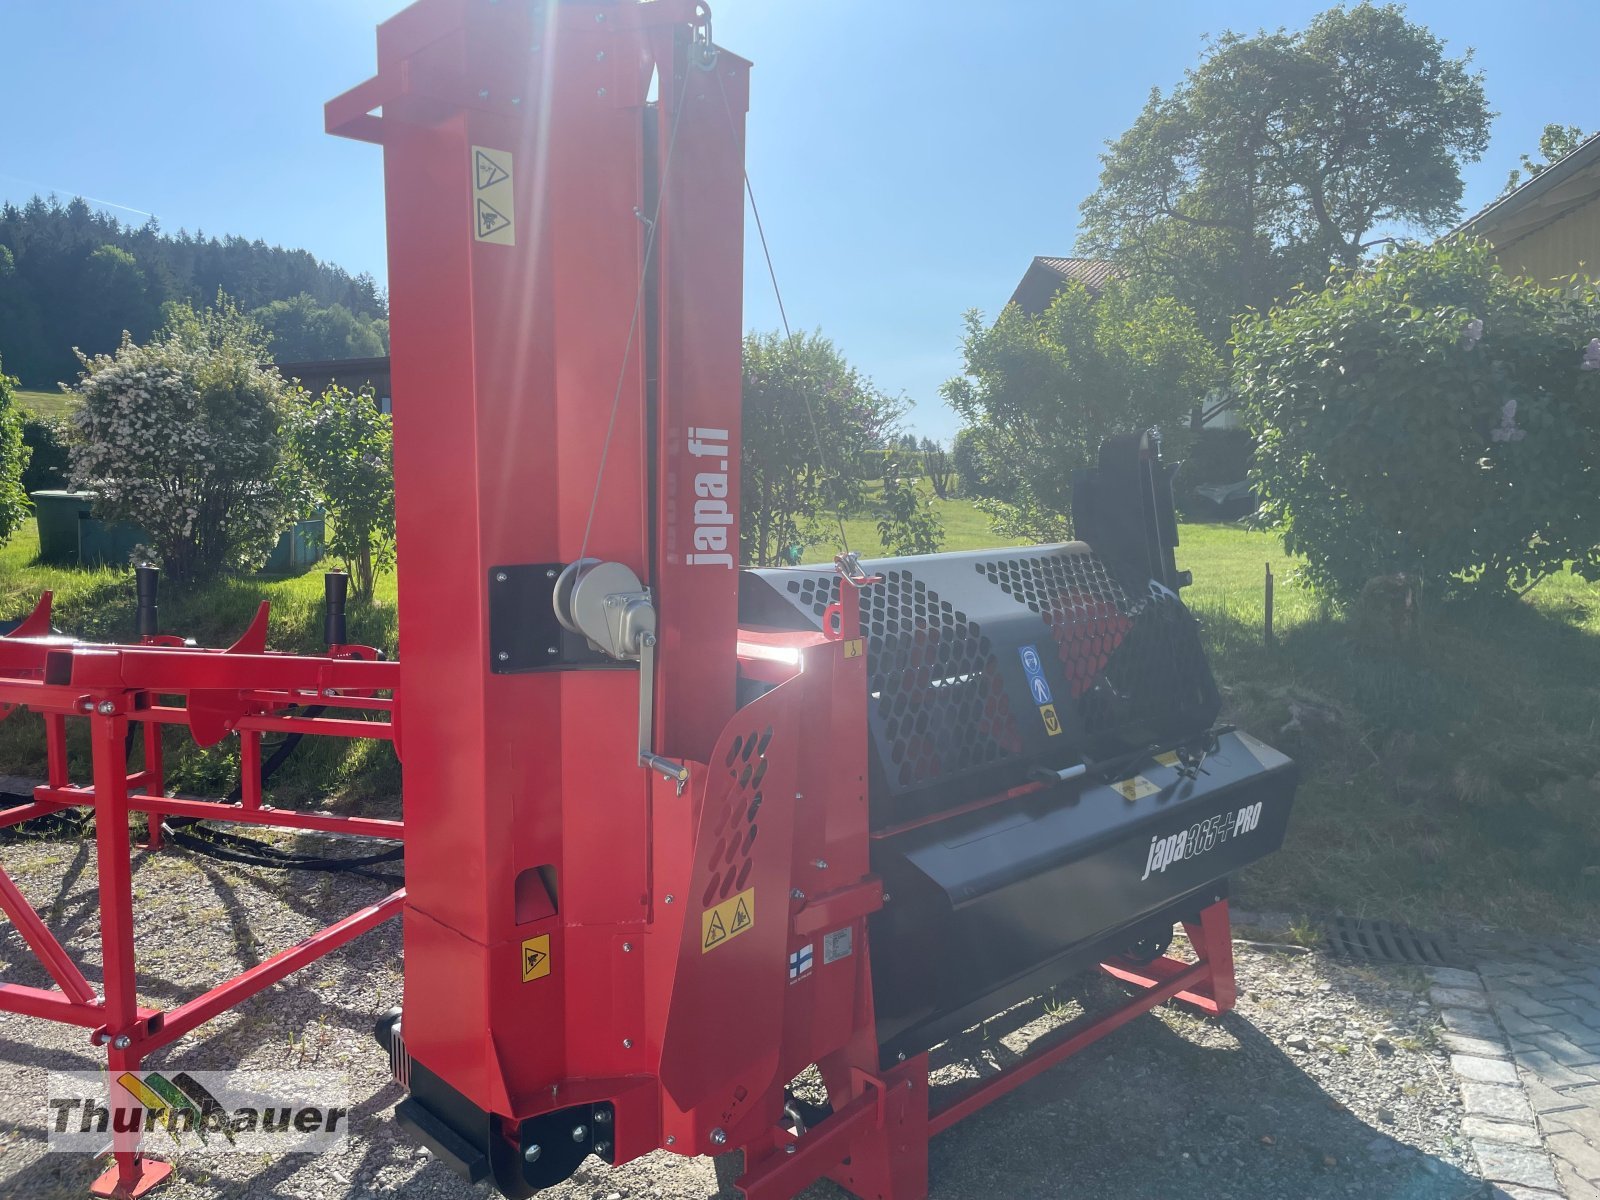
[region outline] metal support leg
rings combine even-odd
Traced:
[[[162,736],[162,725],[153,721],[145,721],[142,725],[144,760],[143,772],[146,782],[143,790],[147,796],[159,796],[165,793]],[[163,844],[162,825],[164,814],[151,809],[147,814],[147,848],[152,851],[160,850]]]
[[[127,720],[122,712],[97,713],[90,718],[93,759],[97,856],[106,1021],[104,1032],[111,1039],[108,1058],[114,1166],[92,1184],[90,1194],[127,1200],[143,1195],[171,1174],[172,1165],[144,1157],[139,1151],[144,1109],[115,1081],[125,1071],[137,1070],[142,1059],[140,1016],[136,989],[131,874],[131,848],[125,739]]]
[[[1175,995],[1174,999],[1208,1015],[1218,1016],[1234,1008],[1237,996],[1231,942],[1231,928],[1227,901],[1223,898],[1201,910],[1198,922],[1184,922],[1184,928],[1204,972]],[[1194,967],[1163,956],[1148,964],[1134,964],[1122,959],[1103,963],[1102,968],[1117,979],[1145,988],[1158,987]]]

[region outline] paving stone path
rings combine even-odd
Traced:
[[[1484,1176],[1506,1200],[1600,1200],[1600,949],[1537,947],[1480,962],[1476,970],[1434,969],[1432,996],[1447,1032],[1442,1035],[1461,1089],[1466,1115],[1463,1126]]]

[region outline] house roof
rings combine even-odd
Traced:
[[[303,375],[317,375],[354,376],[360,374],[388,374],[390,370],[389,356],[284,362],[276,364],[281,374],[286,377],[299,377]]]
[[[1099,294],[1107,283],[1122,274],[1112,262],[1100,259],[1035,256],[1009,301],[1031,314],[1042,313],[1063,287],[1072,282],[1081,282],[1092,294]]]
[[[1487,238],[1499,247],[1556,219],[1573,209],[1600,197],[1600,134],[1596,134],[1511,192],[1495,200],[1451,231],[1453,236],[1460,234]]]

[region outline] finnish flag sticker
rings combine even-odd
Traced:
[[[789,954],[789,980],[793,982],[810,973],[813,965],[813,944],[807,944],[797,951]]]

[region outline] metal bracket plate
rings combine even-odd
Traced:
[[[511,564],[491,567],[488,573],[489,620],[488,665],[492,674],[511,674],[560,669],[635,669],[632,662],[619,662],[591,648],[584,637],[564,629],[555,618],[553,602],[555,583],[566,563]]]

